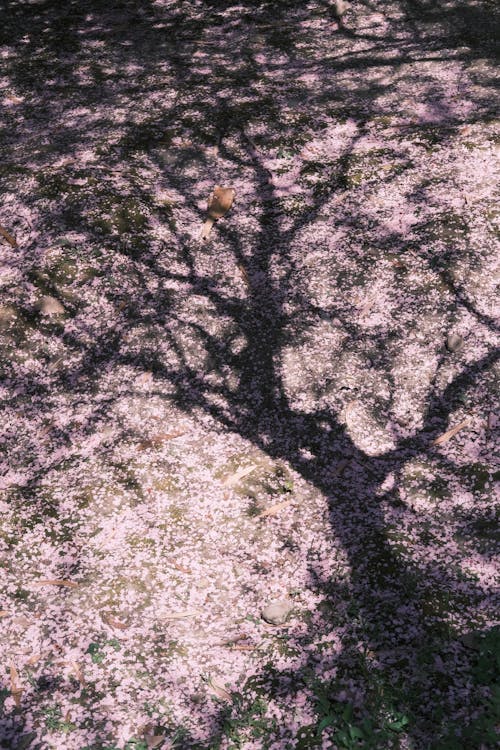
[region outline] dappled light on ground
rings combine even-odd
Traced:
[[[0,559],[4,572],[0,603],[3,668],[0,678],[0,742],[4,748],[83,750],[361,748],[432,750],[493,747],[496,742],[498,687],[498,508],[495,504],[498,362],[498,234],[494,33],[497,14],[494,3],[352,2],[340,22],[328,1],[21,2],[8,3],[0,31],[0,172],[3,188],[0,210],[0,354],[1,358]],[[234,191],[235,201],[201,241],[209,196],[217,185]]]

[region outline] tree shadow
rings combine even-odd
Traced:
[[[445,388],[429,389],[421,426],[407,437],[395,435],[391,448],[363,449],[336,408],[311,401],[303,407],[293,401],[283,365],[284,353],[313,332],[318,320],[337,321],[345,337],[344,349],[365,354],[368,347],[380,372],[390,381],[389,410],[396,386],[390,378],[395,334],[386,328],[364,331],[354,318],[353,306],[334,301],[330,306],[311,299],[296,250],[301,234],[332,209],[331,198],[346,198],[361,173],[356,148],[369,119],[386,114],[384,98],[394,83],[362,79],[346,96],[334,76],[361,75],[386,67],[392,75],[409,76],[403,66],[435,59],[445,64],[456,56],[452,45],[471,45],[463,59],[490,52],[490,37],[482,8],[447,8],[444,21],[455,29],[451,36],[425,36],[426,23],[433,22],[439,10],[429,4],[405,3],[416,26],[405,42],[391,31],[349,59],[349,47],[333,51],[320,67],[300,54],[297,16],[307,23],[310,11],[297,2],[251,3],[207,2],[196,15],[188,3],[170,3],[166,10],[151,3],[108,3],[13,3],[4,27],[5,41],[12,46],[12,28],[32,22],[29,41],[19,42],[8,71],[12,87],[22,94],[49,77],[55,61],[60,67],[53,87],[74,88],[73,106],[119,106],[121,77],[131,76],[125,92],[129,103],[148,86],[147,71],[168,61],[167,84],[176,96],[138,123],[126,121],[111,139],[115,124],[105,111],[89,130],[65,124],[49,146],[49,162],[73,153],[81,141],[101,149],[100,160],[81,170],[96,177],[80,209],[81,191],[68,189],[68,177],[79,174],[79,163],[71,165],[63,181],[45,183],[45,214],[40,223],[50,235],[80,231],[95,245],[103,236],[109,252],[101,258],[100,274],[112,277],[119,259],[138,276],[136,296],[109,288],[109,297],[117,312],[113,330],[80,320],[76,326],[46,323],[45,331],[78,357],[79,365],[63,369],[49,385],[42,379],[13,377],[12,400],[45,396],[50,388],[76,396],[98,386],[104,371],[127,364],[174,386],[169,399],[188,414],[200,410],[274,459],[284,460],[327,499],[329,523],[345,554],[352,575],[348,586],[324,579],[320,567],[310,566],[310,585],[335,615],[335,608],[347,608],[356,639],[320,666],[314,654],[302,658],[296,670],[265,669],[255,680],[263,692],[289,700],[305,685],[314,691],[323,714],[300,738],[300,748],[316,746],[320,720],[332,715],[340,733],[356,725],[368,736],[367,714],[376,709],[382,729],[373,731],[375,746],[396,746],[388,727],[404,715],[410,723],[404,727],[415,747],[460,747],[461,738],[449,735],[462,702],[481,705],[469,676],[475,660],[448,624],[448,613],[486,600],[491,593],[435,555],[438,540],[431,534],[422,543],[430,555],[412,559],[394,543],[394,524],[409,525],[415,512],[400,495],[398,482],[411,462],[430,455],[433,440],[446,429],[456,400],[472,389],[499,358],[494,350],[466,366]],[[266,138],[247,134],[264,112],[273,138],[279,133],[283,146],[301,147],[301,122],[280,122],[289,95],[294,108],[302,96],[309,109],[303,129],[321,133],[319,116],[327,105],[340,122],[347,116],[358,124],[355,133],[344,140],[331,171],[294,215],[284,215],[282,205],[288,197],[265,159]],[[183,224],[202,214],[198,201],[186,192],[196,186],[200,172],[220,169],[205,148],[216,146],[227,179],[246,169],[257,197],[257,229],[221,224],[219,239],[204,249],[175,220],[171,204],[146,213],[154,191],[132,172],[147,162],[176,196],[183,196]],[[235,353],[232,338],[210,328],[203,317],[185,318],[169,282],[210,302],[220,320],[228,320],[245,344]],[[222,708],[213,718],[213,736],[198,744],[187,728],[178,734],[176,747],[216,747],[238,727],[238,712],[256,718],[241,696],[233,709]],[[122,335],[136,325],[162,327],[173,357],[170,362],[153,346],[127,352]],[[337,244],[321,236],[317,241],[338,280],[352,271],[345,236]],[[357,246],[360,275],[388,249],[402,251],[406,244],[404,231],[391,230],[370,258]],[[26,113],[41,120],[19,138],[28,144],[42,123],[53,123],[60,104],[56,100],[28,106]],[[192,363],[177,337],[180,326],[210,355],[210,370]],[[335,224],[355,237],[363,234],[372,218],[367,211],[354,217],[335,210]],[[441,121],[432,134],[436,144],[448,142],[465,120],[442,108]],[[455,305],[464,305],[480,324],[493,330],[493,323],[446,277]],[[244,267],[244,295],[219,277],[221,252],[228,267]],[[123,162],[134,164],[122,184],[100,187],[99,177]],[[83,428],[89,435],[105,417],[115,397],[111,393],[92,412]],[[36,237],[21,256],[29,282],[37,284]],[[305,634],[287,639],[290,648],[305,654],[317,635],[313,621]],[[155,245],[148,233],[152,218],[169,224],[168,239]],[[280,101],[276,88],[268,95],[265,84],[282,86],[291,65],[298,76]],[[22,489],[28,498],[51,465],[45,463]],[[465,121],[488,121],[492,110],[479,104]],[[399,174],[411,169],[411,162],[391,147],[386,158],[401,162]],[[145,272],[165,287],[151,292],[140,285]],[[365,675],[362,680],[339,696],[350,672]],[[50,435],[59,446],[71,441],[71,429]],[[225,23],[224,35],[206,39],[206,28]],[[49,276],[41,291],[58,297],[58,286]],[[107,74],[98,57],[104,49],[115,70]],[[37,327],[39,319],[28,303],[23,314]],[[34,155],[35,168],[46,168],[44,150]],[[337,670],[339,679],[321,680],[328,668]],[[489,740],[470,734],[468,748]],[[433,691],[441,697],[438,709],[428,705]],[[77,300],[67,311],[76,318],[81,307]],[[175,145],[188,133],[196,144]],[[425,204],[423,188],[411,198]],[[354,28],[345,37],[346,44],[359,35]],[[385,181],[389,188],[397,176],[390,173]],[[228,384],[228,371],[236,378],[237,386]],[[4,731],[15,745],[10,724]],[[429,83],[429,101],[437,98]],[[361,735],[350,746],[363,746]],[[348,704],[354,718],[346,720]]]

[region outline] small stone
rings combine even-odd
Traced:
[[[262,611],[260,616],[268,623],[274,625],[280,625],[286,622],[293,608],[293,603],[287,599],[270,602]]]
[[[446,347],[449,352],[455,352],[459,351],[462,347],[464,343],[464,339],[460,335],[453,333],[448,335],[446,342]]]
[[[41,314],[44,315],[58,315],[63,314],[65,310],[62,304],[55,298],[51,296],[44,296],[41,300],[38,307]]]

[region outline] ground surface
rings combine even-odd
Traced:
[[[498,524],[494,493],[498,327],[498,209],[496,201],[498,124],[494,84],[495,3],[353,2],[340,29],[327,2],[115,2],[6,2],[0,42],[0,224],[12,236],[1,239],[0,315],[2,430],[0,523],[1,599],[0,733],[4,748],[84,750],[354,748],[493,748],[498,715]],[[236,203],[203,245],[198,239],[208,194],[216,183],[236,189]],[[260,615],[265,605],[285,598],[288,617],[282,625],[267,624]]]

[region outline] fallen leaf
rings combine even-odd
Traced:
[[[219,683],[211,679],[209,679],[207,683],[209,687],[210,692],[214,695],[223,700],[228,702],[232,702],[232,697],[230,693]]]
[[[470,418],[467,418],[460,423],[454,427],[450,429],[441,435],[432,442],[432,445],[439,445],[447,442],[453,437],[460,431],[470,423]]]
[[[124,623],[109,615],[105,615],[102,619],[106,623],[113,628],[120,630],[124,630],[128,628],[128,625]]]
[[[225,486],[231,486],[238,483],[238,481],[253,472],[257,467],[256,465],[250,465],[250,466],[239,468],[234,474],[230,475],[224,479],[223,484]]]
[[[186,430],[181,430],[168,433],[160,433],[146,440],[142,441],[139,445],[139,449],[143,450],[161,445],[162,443],[176,438],[186,434]]]
[[[78,583],[69,580],[63,579],[48,579],[44,580],[34,581],[32,585],[38,586],[51,585],[65,587],[70,588],[74,588],[78,587]]]
[[[32,621],[26,617],[22,615],[20,616],[13,617],[12,622],[13,624],[18,625],[25,628],[29,627]]]
[[[10,612],[7,610],[0,610],[0,617],[6,617],[10,615]]]
[[[293,498],[289,498],[289,499],[276,503],[260,513],[257,517],[261,518],[276,515],[283,509],[290,505],[293,501]]]
[[[230,209],[234,201],[235,191],[231,188],[226,188],[216,185],[208,200],[207,213],[207,217],[202,227],[200,238],[204,239],[208,238],[213,225],[215,221],[223,217]]]
[[[36,665],[41,659],[41,655],[42,654],[38,653],[37,654],[33,654],[26,662],[27,665],[32,666]]]
[[[10,677],[11,693],[15,703],[16,708],[20,708],[21,704],[21,699],[23,691],[24,692],[23,688],[18,684],[19,676],[16,668],[12,662],[9,669],[10,673]]]
[[[182,611],[169,613],[163,616],[163,619],[172,620],[178,620],[197,616],[202,614],[201,610],[195,609],[190,609],[188,610]]]
[[[152,373],[148,371],[149,372],[145,372],[140,375],[136,377],[135,382],[138,383],[143,383],[151,381],[153,377]]]
[[[247,287],[250,287],[250,279],[247,271],[244,265],[242,264],[238,264],[238,270],[240,271],[242,278],[244,282]]]
[[[9,668],[10,673],[11,687],[13,690],[18,688],[18,673],[16,668],[14,664],[11,662]]]
[[[161,735],[156,735],[146,736],[146,743],[149,750],[153,750],[158,747],[163,743],[167,736],[163,734]]]
[[[14,95],[7,95],[4,99],[4,101],[10,104],[19,104],[23,102],[24,98]]]
[[[12,247],[16,248],[17,246],[17,242],[15,238],[5,229],[0,225],[0,233],[4,238]]]
[[[234,644],[236,645],[232,646],[232,650],[241,651],[251,651],[255,650],[256,646],[251,644]]]

